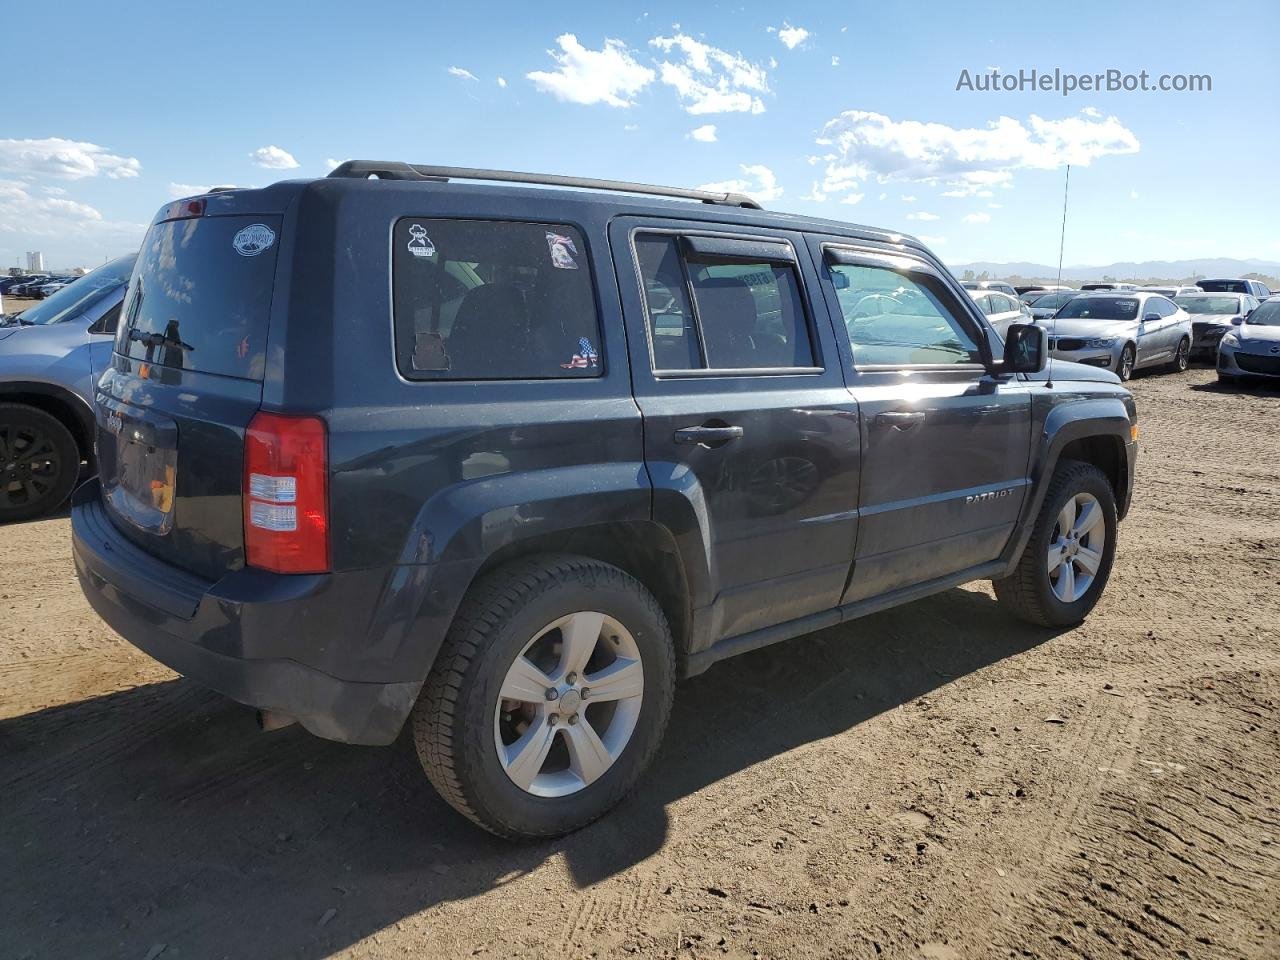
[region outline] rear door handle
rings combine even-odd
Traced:
[[[906,431],[924,422],[926,417],[924,412],[891,411],[878,413],[875,418],[876,423],[885,425],[899,431]]]
[[[715,426],[704,425],[681,428],[676,430],[674,435],[675,443],[701,445],[721,444],[742,437],[744,433],[742,426],[730,425],[721,425]]]

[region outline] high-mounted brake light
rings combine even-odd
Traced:
[[[251,421],[245,435],[244,521],[246,562],[251,566],[279,573],[315,573],[330,570],[328,523],[327,466],[327,435],[324,420],[310,416],[289,416],[259,411]]]
[[[206,201],[202,197],[177,201],[168,205],[159,219],[164,221],[202,217],[206,210]]]

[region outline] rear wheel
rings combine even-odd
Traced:
[[[1117,368],[1117,374],[1122,381],[1128,381],[1131,377],[1133,372],[1135,360],[1135,351],[1133,345],[1127,345],[1123,348]]]
[[[1030,539],[1012,576],[993,582],[998,601],[1020,619],[1046,627],[1071,626],[1082,622],[1096,603],[1107,583],[1114,556],[1118,523],[1114,493],[1105,475],[1094,465],[1070,460],[1060,463],[1053,476]]]
[[[509,837],[549,837],[576,830],[605,813],[631,790],[654,756],[666,727],[674,691],[674,652],[668,625],[656,600],[638,581],[611,565],[576,556],[543,556],[497,568],[471,590],[457,616],[413,713],[414,740],[424,769],[436,789],[457,810],[490,832]]]
[[[80,459],[78,447],[70,431],[56,418],[42,410],[24,404],[0,403],[0,523],[28,519],[47,513],[61,504],[71,492],[79,473]]]
[[[1174,357],[1169,366],[1171,371],[1176,372],[1184,372],[1189,368],[1190,354],[1190,340],[1184,337],[1180,342],[1175,353]]]

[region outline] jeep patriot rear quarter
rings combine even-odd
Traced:
[[[525,175],[349,162],[328,178],[216,193],[168,205],[151,226],[127,291],[111,364],[96,388],[100,476],[74,495],[74,558],[84,592],[101,616],[131,642],[190,678],[321,736],[353,743],[390,744],[409,717],[427,776],[453,806],[485,828],[509,837],[558,835],[595,819],[630,790],[661,742],[677,676],[699,673],[717,660],[977,579],[994,579],[999,600],[1024,620],[1063,627],[1083,620],[1104,588],[1131,488],[1136,432],[1134,402],[1111,373],[1057,361],[1046,383],[1044,331],[1015,324],[1004,345],[944,267],[918,241],[880,230],[763,212],[744,198],[550,177],[559,190],[510,185]]]

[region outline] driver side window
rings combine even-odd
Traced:
[[[835,289],[856,367],[973,364],[982,363],[982,354],[964,325],[945,305],[940,285],[933,278],[877,264],[827,264],[828,275]]]

